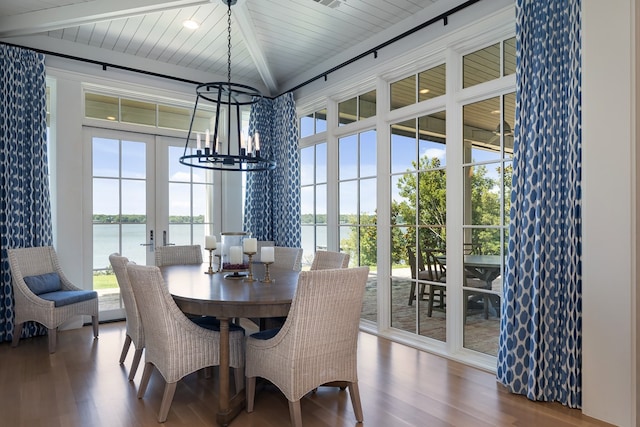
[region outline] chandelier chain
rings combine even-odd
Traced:
[[[231,85],[231,50],[232,46],[231,41],[231,1],[229,1],[228,4],[228,10],[227,14],[228,20],[227,18],[228,24],[228,38],[227,36],[228,44],[228,82],[229,88]]]

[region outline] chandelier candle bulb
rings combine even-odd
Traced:
[[[264,263],[270,263],[274,262],[275,257],[274,254],[274,248],[272,247],[263,247],[262,246],[261,251],[260,261]]]
[[[239,265],[243,264],[242,246],[231,246],[229,249],[229,263],[232,265]]]
[[[247,253],[256,253],[257,251],[257,239],[255,238],[245,238],[243,241],[244,252]]]
[[[202,148],[201,143],[201,137],[200,133],[196,133],[197,146],[197,150],[200,151],[201,151]]]
[[[206,148],[210,148],[210,133],[208,128],[205,133],[205,146]]]
[[[216,237],[212,235],[209,235],[205,236],[205,249],[209,249],[208,250],[212,249],[216,249],[217,245]]]

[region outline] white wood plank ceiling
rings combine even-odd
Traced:
[[[227,80],[227,6],[222,0],[3,0],[0,4],[0,41],[47,51],[97,60],[133,68],[143,68],[165,75],[188,79],[194,75],[211,76],[210,80]],[[465,0],[239,0],[232,8],[232,64],[231,69],[232,81],[262,88],[270,95],[276,95],[300,82],[299,76],[326,63],[325,71],[336,65],[335,58],[347,50],[362,47],[358,54],[374,47],[366,44],[381,34],[389,33],[388,39],[415,26],[406,24],[406,20],[422,13],[424,22],[439,13],[430,12],[437,1],[440,10],[447,10],[461,4]],[[200,23],[200,29],[190,31],[181,25],[188,18]]]

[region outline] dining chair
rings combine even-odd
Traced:
[[[130,262],[127,257],[122,256],[118,253],[112,253],[109,257],[110,262],[120,289],[120,294],[124,303],[126,322],[126,336],[118,363],[123,364],[131,344],[133,343],[135,350],[130,372],[128,377],[129,381],[133,380],[137,371],[145,345],[144,332],[132,288],[126,270],[126,264]]]
[[[158,267],[137,265],[128,262],[126,268],[128,277],[131,284],[142,322],[145,335],[145,366],[137,395],[138,399],[143,397],[154,369],[158,370],[166,382],[158,417],[159,422],[166,421],[178,381],[186,376],[203,368],[219,365],[220,332],[199,326],[190,320],[179,308],[171,296]],[[244,332],[240,330],[229,330],[229,364],[234,370],[236,393],[243,388],[244,350]]]
[[[311,265],[310,270],[322,270],[326,269],[347,268],[349,263],[350,255],[346,253],[329,251],[316,251]]]
[[[303,248],[293,248],[289,247],[275,246],[274,249],[274,266],[279,266],[285,268],[289,268],[295,271],[300,271],[302,266],[302,260]]]
[[[276,246],[274,248],[274,261],[273,265],[279,267],[293,270],[294,271],[300,271],[302,267],[302,260],[303,248],[296,248]],[[268,318],[252,318],[248,319],[257,324],[260,330],[264,330],[277,328],[283,325],[286,317],[270,317]]]
[[[265,378],[277,387],[288,400],[292,425],[298,427],[302,425],[300,399],[321,385],[346,380],[356,420],[362,423],[363,415],[358,385],[357,366],[357,348],[361,308],[369,270],[368,266],[343,269],[303,271],[299,275],[297,289],[292,302],[289,315],[280,331],[263,331],[246,338],[247,413],[254,411],[256,377]]]
[[[412,278],[410,291],[408,305],[411,306],[416,298],[416,287],[417,283],[416,280],[429,280],[429,274],[425,267],[424,258],[420,251],[416,257],[415,248],[412,246],[406,246],[407,254],[407,258],[410,268],[411,279]],[[419,283],[419,292],[418,299],[421,301],[427,301],[426,294],[426,283]]]
[[[156,266],[187,264],[202,264],[203,260],[201,246],[199,245],[172,245],[168,246],[159,246],[155,248],[155,256]]]
[[[438,250],[432,249],[424,249],[425,253],[425,259],[426,275],[425,280],[429,280],[429,294],[427,310],[427,316],[431,317],[434,308],[442,310],[446,310],[446,286],[444,285],[446,282],[446,267],[441,263],[436,254]],[[437,283],[443,283],[441,285]]]
[[[45,326],[48,330],[48,347],[49,353],[55,353],[57,342],[57,328],[65,322],[79,315],[87,315],[92,317],[92,322],[94,338],[98,338],[98,293],[92,290],[83,290],[69,281],[61,269],[55,249],[51,246],[41,246],[28,248],[8,249],[8,256],[12,279],[14,298],[14,310],[15,316],[12,343],[13,347],[17,346],[21,335],[24,323],[28,321],[35,321]]]

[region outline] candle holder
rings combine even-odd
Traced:
[[[218,258],[218,267],[217,272],[221,272],[222,270],[222,264],[221,255],[219,254],[215,254],[215,257]]]
[[[252,273],[252,257],[257,253],[255,252],[244,252],[244,254],[248,256],[248,275],[245,281],[251,282],[255,281],[255,280]]]
[[[213,268],[213,251],[216,249],[214,248],[204,248],[209,251],[209,266],[207,271],[205,271],[205,274],[207,274],[211,275],[216,273],[218,271],[214,271]]]
[[[272,281],[270,277],[269,268],[270,265],[274,263],[272,262],[263,262],[263,263],[265,267],[265,276],[263,280],[260,282],[265,283],[271,283]]]

